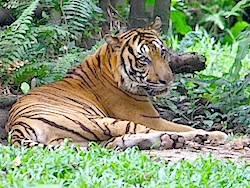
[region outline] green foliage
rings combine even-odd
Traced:
[[[177,45],[172,47],[179,51],[187,51],[191,52],[193,51],[197,52],[206,56],[206,63],[207,67],[202,73],[206,75],[212,75],[217,77],[221,77],[226,74],[231,74],[231,70],[236,66],[235,59],[239,59],[242,65],[237,71],[241,78],[245,76],[250,69],[249,56],[245,56],[250,52],[246,52],[250,49],[248,48],[249,43],[244,42],[249,39],[243,37],[238,41],[234,42],[232,45],[226,44],[222,44],[219,40],[217,43],[215,38],[209,36],[209,35],[205,30],[201,30],[196,27],[196,30],[188,33],[180,42],[176,41],[170,42]],[[240,47],[240,42],[245,47],[243,48]],[[245,34],[248,33],[247,30],[246,30]],[[177,38],[172,40],[178,40]],[[240,49],[244,49],[243,53],[242,50]],[[240,55],[241,53],[245,54]]]
[[[233,66],[231,68],[230,72],[231,74],[233,70],[233,77],[239,78],[238,77],[240,76],[239,73],[242,67],[242,60],[248,55],[250,51],[249,52],[250,46],[250,27],[248,27],[248,29],[241,34],[239,36],[239,45],[236,57],[235,58],[235,62]]]
[[[65,22],[67,22],[68,28],[70,30],[73,32],[77,32],[82,33],[80,32],[84,31],[86,36],[91,33],[89,28],[95,29],[95,25],[100,21],[100,15],[102,15],[102,10],[94,4],[89,1],[83,0],[72,0],[63,2],[62,11],[64,15]],[[93,19],[93,16],[98,17],[99,15],[99,20],[97,19]],[[93,21],[91,23],[90,19],[91,20]]]
[[[178,22],[181,26],[186,27],[191,27],[189,26],[195,27],[195,25],[203,26],[207,30],[209,34],[222,42],[228,42],[232,43],[241,31],[243,31],[250,24],[242,20],[242,16],[244,13],[244,8],[250,7],[250,3],[249,0],[242,0],[237,2],[232,0],[223,0],[201,1],[203,2],[197,1],[174,0],[172,3],[172,11],[178,10],[182,12],[186,16],[182,16],[182,22]],[[183,21],[187,19],[187,22]],[[179,31],[177,28],[177,34]]]
[[[30,88],[29,84],[25,82],[24,81],[21,85],[21,89],[24,94],[27,94],[29,92]]]
[[[10,27],[4,30],[0,31],[0,63],[0,77],[6,84],[11,83],[18,87],[23,81],[28,82],[36,76],[38,85],[39,84],[50,82],[61,78],[73,64],[74,65],[82,61],[82,53],[86,50],[82,48],[84,38],[94,36],[99,29],[98,23],[101,19],[100,18],[101,11],[91,0],[85,1],[81,0],[61,1],[61,4],[57,1],[42,1],[39,3],[45,3],[47,6],[56,8],[45,9],[42,14],[43,18],[40,20],[34,19],[34,12],[39,4],[38,0],[32,2],[26,1],[16,1],[5,3],[5,7],[13,8],[13,12],[20,11],[17,7],[22,4],[26,6],[15,22],[10,25]],[[54,14],[54,11],[62,15],[56,20],[57,21],[50,19],[49,14]]]
[[[201,157],[191,162],[187,161],[171,162],[167,164],[164,159],[158,162],[153,160],[147,155],[134,148],[128,149],[122,152],[114,150],[110,150],[94,145],[90,147],[88,152],[79,149],[75,150],[67,147],[63,150],[58,149],[54,151],[50,151],[41,148],[19,149],[8,146],[0,146],[0,173],[2,177],[0,187],[86,187],[170,187],[224,187],[228,186],[233,187],[245,187],[249,186],[250,176],[249,178],[250,169],[248,164],[243,162],[239,164],[226,160],[220,160],[210,155],[203,158]]]
[[[224,39],[224,42],[227,42],[232,43],[242,31],[244,31],[249,25],[250,24],[244,21],[237,21],[231,28],[226,31],[229,33]]]
[[[171,17],[170,17],[172,22],[173,22],[175,29],[177,32],[183,35],[187,34],[190,31],[192,31],[192,29],[188,24],[186,20],[186,15],[181,11],[174,9],[175,10],[171,10]]]
[[[203,128],[202,124],[210,128],[225,129],[232,130],[236,132],[245,132],[250,133],[250,66],[249,62],[250,58],[249,47],[249,31],[248,29],[240,35],[239,39],[231,45],[222,45],[221,42],[216,42],[214,38],[210,37],[205,30],[199,30],[197,27],[196,31],[189,32],[178,45],[176,41],[173,42],[175,49],[183,51],[195,51],[205,55],[207,60],[206,62],[207,66],[206,69],[195,76],[188,74],[180,76],[173,86],[173,93],[166,98],[165,106],[169,106],[171,111],[178,115],[178,117],[174,116],[173,120],[182,123],[194,125],[198,125]],[[181,121],[180,117],[185,120]]]
[[[0,52],[0,56],[3,57],[2,61],[6,61],[5,60],[9,63],[8,61],[14,60],[20,58],[21,53],[22,54],[23,50],[27,50],[31,45],[32,41],[33,43],[37,43],[36,36],[32,35],[25,35],[26,33],[30,31],[30,26],[33,19],[32,17],[33,13],[37,6],[39,2],[39,0],[35,0],[22,14],[9,28],[5,30],[0,32],[1,39]],[[17,49],[17,48],[20,44],[22,47]],[[11,50],[15,50],[14,52]],[[10,54],[7,52],[11,52]]]

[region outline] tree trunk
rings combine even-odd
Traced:
[[[145,0],[130,0],[130,9],[129,22],[130,26],[129,28],[145,27],[145,26],[149,25],[149,20],[147,16],[146,17],[145,8]]]
[[[170,10],[171,0],[155,0],[154,13],[154,19],[157,16],[161,17],[162,21],[162,31],[165,33],[167,33],[168,29],[170,13]]]

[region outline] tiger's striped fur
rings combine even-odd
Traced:
[[[172,123],[161,118],[150,102],[149,96],[160,95],[158,94],[166,93],[173,78],[173,75],[168,64],[169,60],[166,46],[158,36],[157,32],[160,28],[161,20],[156,18],[152,25],[145,29],[139,28],[128,31],[116,37],[106,36],[106,43],[98,49],[96,53],[87,57],[81,65],[72,68],[62,80],[36,88],[20,99],[12,108],[10,112],[9,119],[6,129],[11,135],[11,142],[19,145],[23,144],[27,147],[40,144],[45,145],[60,145],[65,138],[70,138],[72,143],[76,143],[82,146],[87,146],[90,141],[95,141],[105,146],[126,148],[137,145],[142,149],[147,149],[153,146],[157,148],[161,147],[166,148],[177,148],[181,147],[185,144],[185,140],[195,139],[201,135],[203,139],[225,139],[227,134],[220,132],[207,132],[199,130],[183,125]]]

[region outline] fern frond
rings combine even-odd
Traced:
[[[57,62],[55,66],[52,70],[54,73],[56,72],[61,74],[62,76],[66,74],[68,70],[76,64],[79,63],[79,57],[80,53],[74,53],[70,54],[67,54],[60,58]]]
[[[10,0],[12,1],[5,2],[3,3],[3,7],[9,9],[14,9],[20,7],[22,5],[26,4],[30,2],[29,0]]]
[[[30,5],[21,15],[15,22],[11,24],[9,28],[1,32],[0,37],[1,35],[0,52],[0,56],[4,56],[8,55],[9,52],[11,52],[16,49],[19,45],[23,45],[24,48],[27,49],[30,43],[33,42],[37,42],[35,37],[31,35],[27,35],[27,33],[30,29],[30,25],[32,20],[33,20],[32,15],[37,6],[39,2],[39,0],[35,0],[35,1],[30,4]]]
[[[67,30],[65,27],[57,25],[53,24],[55,25],[40,25],[40,26],[35,28],[33,32],[40,33],[49,33],[47,32],[55,33],[59,36],[65,38],[69,37],[69,38],[73,39],[77,39],[77,37],[73,34],[68,31]]]
[[[93,20],[95,20],[99,17],[97,15],[102,13],[103,11],[98,7],[94,4],[92,0],[71,0],[65,3],[64,2],[62,11],[63,10],[65,14],[65,18],[63,18],[67,21],[69,28],[69,29],[81,32],[82,31],[86,30],[86,28],[93,27],[92,22],[93,24]]]
[[[21,54],[25,54],[26,50],[31,47],[32,43],[36,43],[37,42],[36,38],[35,33],[30,33],[31,23],[33,19],[32,16],[39,2],[39,0],[34,0],[30,5],[28,8],[26,8],[19,18],[13,23],[12,23],[8,29],[1,31],[0,32],[0,56],[3,63],[2,64],[2,68],[0,71],[0,77],[6,76],[7,75],[7,71],[12,62],[18,59],[22,61],[26,59],[23,59]]]
[[[15,85],[20,85],[23,81],[27,81],[32,79],[34,77],[38,77],[42,75],[44,76],[46,73],[46,65],[43,64],[45,63],[39,62],[30,62],[24,66],[21,67],[16,70],[15,72],[11,73],[5,81],[8,83],[11,83]]]

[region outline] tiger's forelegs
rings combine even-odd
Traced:
[[[157,131],[147,127],[141,124],[139,124],[129,121],[118,120],[113,118],[102,117],[93,119],[92,118],[92,122],[94,122],[104,131],[104,135],[108,136],[110,137],[105,139],[99,142],[102,146],[105,146],[109,148],[117,147],[122,148],[126,148],[134,146],[139,146],[140,149],[161,148],[167,149],[174,148],[179,148],[185,145],[186,140],[181,134],[177,133]]]
[[[104,146],[111,147],[116,147],[125,148],[135,146],[139,146],[140,149],[159,148],[169,149],[170,148],[179,148],[184,146],[187,140],[192,140],[198,142],[203,142],[207,140],[209,136],[206,131],[200,131],[196,130],[188,132],[174,132],[162,131],[154,130],[141,124],[139,124],[129,121],[118,120],[113,118],[100,117],[91,120],[96,123],[103,131],[107,138],[101,140],[100,144]]]
[[[104,141],[100,143],[101,145],[109,148],[113,148],[117,147],[123,149],[135,146],[138,146],[140,150],[141,149],[160,149],[158,148],[165,149],[180,148],[184,146],[186,141],[184,137],[175,133],[174,133],[154,132],[156,133],[151,133],[145,134],[141,133],[137,134],[126,134],[122,136],[112,138],[106,141]]]

